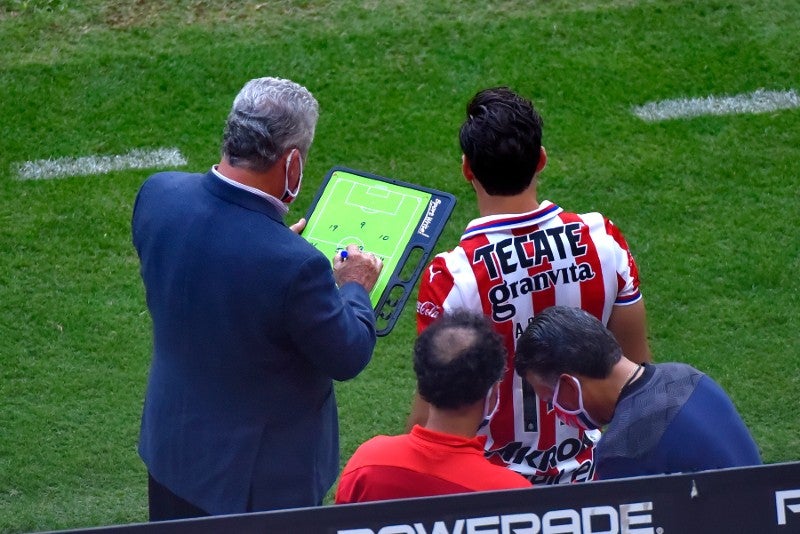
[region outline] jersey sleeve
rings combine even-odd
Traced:
[[[454,279],[447,266],[443,255],[437,255],[422,274],[416,307],[417,327],[418,334],[426,328],[435,320],[443,314],[445,301],[452,290],[454,285]]]
[[[642,297],[639,287],[640,283],[639,278],[638,268],[625,238],[620,229],[610,220],[606,219],[605,221],[607,233],[610,235],[616,244],[615,266],[617,274],[619,289],[614,304],[617,305],[629,305],[639,301]]]

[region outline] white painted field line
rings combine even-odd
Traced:
[[[743,113],[756,114],[800,107],[800,97],[794,89],[787,91],[768,91],[761,88],[752,93],[740,95],[719,97],[711,96],[702,98],[667,100],[648,103],[642,106],[633,108],[633,113],[644,121],[653,122],[671,119],[710,115],[743,114]]]
[[[123,155],[98,156],[89,156],[73,158],[65,158],[28,161],[18,165],[18,179],[23,180],[36,180],[100,174],[104,174],[113,171],[132,169],[165,168],[186,165],[186,160],[177,148],[162,148],[151,150],[134,149]]]

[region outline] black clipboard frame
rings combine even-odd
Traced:
[[[375,181],[424,192],[431,195],[428,207],[416,222],[414,233],[406,245],[401,257],[392,273],[375,306],[377,336],[384,336],[390,333],[403,309],[455,207],[456,199],[452,194],[423,186],[341,166],[335,166],[328,171],[316,193],[306,213],[307,226],[311,223],[316,207],[323,196],[335,173],[339,171]],[[408,273],[407,266],[411,256],[417,248],[421,251],[410,275],[404,280],[401,276],[404,270]]]

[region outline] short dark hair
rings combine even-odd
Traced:
[[[523,192],[531,183],[540,159],[542,142],[542,119],[530,101],[506,87],[497,87],[479,91],[467,105],[465,121],[461,127],[459,137],[462,150],[476,178],[490,196],[511,196]]]
[[[515,369],[523,378],[526,372],[531,371],[545,379],[553,379],[563,373],[578,374],[593,378],[606,378],[622,355],[622,350],[611,332],[595,317],[582,309],[564,306],[552,306],[536,315],[517,341],[515,360]]]
[[[504,373],[507,354],[502,337],[495,332],[484,316],[463,311],[458,311],[439,318],[418,336],[414,346],[414,369],[417,376],[419,395],[435,407],[442,409],[456,409],[469,406],[484,398],[492,385],[500,380]]]

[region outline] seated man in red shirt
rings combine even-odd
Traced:
[[[485,436],[476,436],[477,430],[488,422],[498,405],[498,386],[505,370],[506,352],[502,339],[480,315],[464,312],[458,312],[438,319],[417,338],[414,348],[414,367],[417,378],[419,393],[431,406],[425,427],[415,425],[409,434],[375,437],[360,446],[343,470],[335,498],[337,504],[493,490],[530,487],[530,483],[522,476],[504,467],[492,464],[484,456]]]

